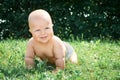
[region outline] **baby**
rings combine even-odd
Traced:
[[[48,12],[44,10],[40,9],[39,9],[37,10],[36,10],[30,13],[28,19],[29,26],[29,30],[32,35],[32,38],[28,41],[26,53],[25,58],[25,63],[27,68],[30,69],[34,67],[35,61],[34,63],[35,56],[39,57],[40,60],[46,60],[51,63],[54,64],[55,64],[56,68],[53,72],[57,72],[60,69],[64,69],[65,67],[65,62],[66,60],[70,60],[73,63],[77,63],[77,56],[74,50],[68,43],[64,42],[58,37],[54,35],[53,28],[53,24],[50,16]]]

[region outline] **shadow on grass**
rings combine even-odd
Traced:
[[[35,60],[35,68],[34,69],[38,71],[43,72],[50,71],[50,72],[54,70],[56,66],[53,64],[49,63],[45,61],[41,61]]]
[[[52,72],[51,71],[55,69],[55,65],[49,63],[43,62],[45,61],[41,62],[40,62],[36,60],[35,63],[36,63],[35,68],[34,68],[30,70],[26,69],[23,65],[21,65],[17,67],[16,66],[12,67],[11,66],[6,68],[2,67],[0,67],[0,79],[7,79],[8,77],[8,79],[12,78],[16,78],[21,77],[25,78],[27,74],[35,74],[36,72],[39,73],[43,73],[48,71]]]
[[[0,77],[1,78],[15,77],[22,76],[26,76],[24,74],[27,72],[25,68],[23,66],[19,66],[17,69],[17,67],[9,68],[10,67],[6,68],[8,69],[0,68],[0,73],[4,74],[1,76]]]

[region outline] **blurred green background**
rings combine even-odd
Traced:
[[[63,39],[68,39],[72,38],[77,39],[95,39],[93,38],[102,39],[108,38],[110,39],[119,40],[120,38],[120,1],[118,0],[0,0],[0,39],[13,38],[11,39],[27,38],[31,37],[31,35],[28,30],[28,21],[27,23],[28,16],[30,12],[36,9],[44,9],[49,12],[53,20],[54,25],[54,29],[55,35],[56,35]]]

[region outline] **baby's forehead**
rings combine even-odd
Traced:
[[[43,10],[37,10],[32,12],[31,12],[29,16],[29,21],[33,20],[37,20],[41,19],[49,21],[51,20],[50,15],[48,14],[49,13]]]

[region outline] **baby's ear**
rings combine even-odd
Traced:
[[[51,24],[52,27],[55,25]]]
[[[30,34],[31,33],[31,29],[29,29]]]

